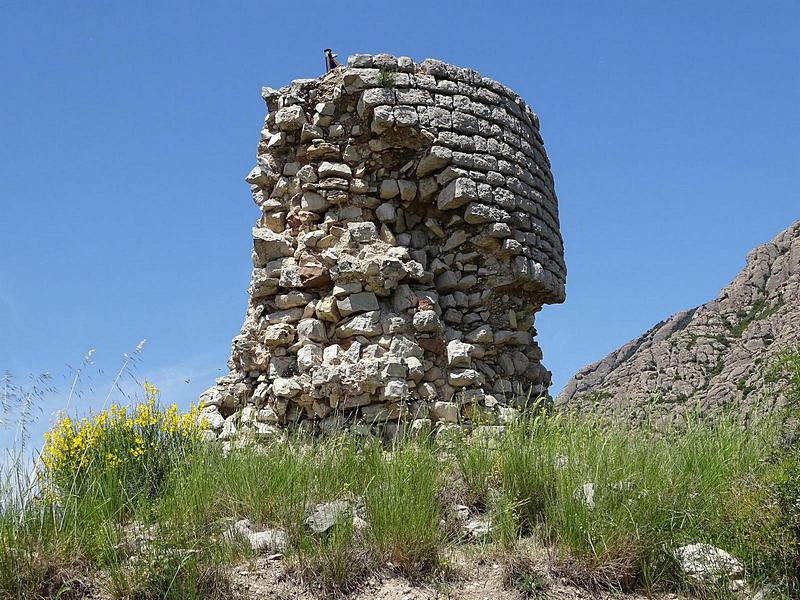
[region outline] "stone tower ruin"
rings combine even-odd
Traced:
[[[535,341],[534,316],[544,304],[564,302],[566,274],[553,181],[536,116],[522,99],[505,86],[468,69],[429,59],[417,64],[408,58],[382,54],[351,56],[346,65],[315,79],[297,80],[278,90],[264,87],[262,94],[269,110],[257,149],[257,164],[246,178],[261,214],[254,228],[250,299],[241,333],[233,339],[228,374],[200,396],[204,415],[215,438],[226,439],[242,433],[269,439],[288,425],[324,432],[346,428],[387,437],[402,431],[502,424],[549,388],[550,374],[541,364],[542,353]]]

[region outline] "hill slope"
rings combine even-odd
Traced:
[[[785,347],[800,343],[800,220],[747,255],[747,265],[714,300],[696,308],[676,314],[597,362],[583,368],[570,379],[556,400],[558,404],[607,412],[630,412],[643,417],[643,404],[659,407],[666,414],[681,414],[687,406],[698,407],[703,413],[740,402],[748,412],[761,400],[769,405],[781,400],[764,393],[764,372],[771,356]]]

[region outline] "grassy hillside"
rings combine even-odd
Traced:
[[[353,590],[371,571],[394,570],[412,578],[433,579],[450,577],[449,551],[466,544],[478,544],[506,565],[508,583],[533,598],[546,586],[547,574],[536,571],[521,555],[520,539],[534,540],[549,550],[549,571],[589,589],[671,590],[703,596],[726,596],[727,581],[699,585],[682,574],[673,550],[688,543],[709,543],[729,551],[743,563],[751,590],[771,583],[778,597],[798,594],[800,522],[800,451],[787,428],[785,415],[776,415],[744,428],[732,414],[709,421],[690,417],[683,427],[665,430],[567,414],[531,414],[514,423],[501,438],[477,433],[468,438],[433,441],[426,436],[398,439],[390,448],[373,439],[348,435],[312,440],[298,436],[264,447],[243,445],[223,454],[219,445],[201,442],[196,414],[182,415],[158,402],[156,389],[149,387],[143,405],[116,407],[82,421],[62,419],[49,434],[32,476],[20,462],[6,467],[0,501],[0,598],[232,598],[228,568],[256,555],[240,521],[248,518],[252,531],[269,531],[263,553],[279,554],[291,574],[332,594]],[[788,376],[795,402],[800,401],[800,353],[786,352],[772,372]],[[330,529],[314,534],[307,518],[322,504],[339,500]],[[480,527],[492,523],[484,537]]]

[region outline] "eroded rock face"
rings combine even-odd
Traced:
[[[326,432],[348,426],[367,432],[392,436],[416,419],[415,431],[438,423],[469,423],[474,415],[493,425],[504,411],[546,392],[551,379],[534,339],[534,315],[544,304],[564,302],[565,268],[552,175],[539,133],[537,117],[520,98],[504,86],[473,71],[429,59],[417,64],[404,57],[355,55],[347,65],[316,79],[299,80],[279,90],[262,90],[269,111],[258,148],[257,164],[246,178],[262,215],[253,230],[253,270],[247,314],[240,335],[233,339],[229,373],[200,397],[211,428],[226,438],[244,430],[296,424]]]
[[[746,414],[758,410],[768,410],[786,400],[779,389],[766,384],[765,373],[775,353],[800,342],[800,220],[779,234],[770,242],[754,249],[748,254],[746,266],[714,300],[694,309],[674,315],[603,359],[580,370],[567,384],[557,399],[558,404],[578,410],[630,415],[635,419],[652,418],[653,414],[663,422],[682,419],[687,411],[697,410],[705,414],[724,407],[737,407]]]

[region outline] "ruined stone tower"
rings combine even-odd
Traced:
[[[280,90],[262,89],[269,111],[257,150],[257,164],[246,178],[261,214],[253,230],[253,267],[248,308],[241,332],[233,341],[228,373],[200,397],[209,427],[222,440],[244,432],[270,438],[286,425],[325,431],[348,427],[389,437],[401,430],[503,424],[530,400],[547,391],[550,379],[534,337],[534,315],[546,303],[563,303],[566,273],[552,176],[535,115],[522,99],[503,85],[476,72],[429,59],[417,64],[407,57],[352,55],[347,64],[316,79],[297,80]]]

